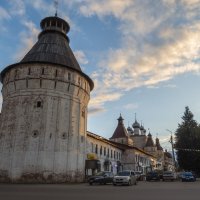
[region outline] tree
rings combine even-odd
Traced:
[[[196,173],[200,174],[200,152],[196,151],[200,149],[200,125],[195,121],[193,117],[194,117],[193,113],[190,111],[188,105],[186,108],[185,106],[185,111],[183,116],[182,119],[183,120],[181,124],[178,124],[178,127],[175,133],[176,137],[175,141],[176,139],[175,147],[177,150],[177,158],[180,169],[181,168],[185,170],[191,171],[195,171]]]

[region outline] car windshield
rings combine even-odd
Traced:
[[[157,175],[157,172],[149,172],[148,175]]]
[[[104,176],[105,174],[105,172],[98,172],[98,173],[94,175],[96,176]]]
[[[128,171],[124,171],[120,172],[116,175],[121,176],[129,176],[130,174],[130,172]]]
[[[188,176],[192,176],[194,175],[190,172],[185,172],[184,175]]]
[[[167,175],[172,175],[174,173],[170,172],[165,172],[162,174]]]

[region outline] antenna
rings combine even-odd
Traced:
[[[56,12],[55,13],[55,17],[57,17],[58,4],[58,0],[54,0],[54,4]]]

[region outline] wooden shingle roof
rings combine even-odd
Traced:
[[[128,136],[126,128],[124,127],[123,120],[124,120],[121,115],[120,113],[120,117],[118,119],[118,124],[111,138],[109,139],[120,138],[128,138]]]

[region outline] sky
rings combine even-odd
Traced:
[[[107,138],[111,137],[117,125],[117,120],[121,112],[126,127],[132,126],[136,114],[137,121],[143,124],[148,134],[149,130],[154,138],[159,137],[163,148],[170,149],[169,141],[170,133],[167,129],[174,133],[181,121],[186,106],[188,106],[194,115],[194,119],[200,122],[200,43],[200,0],[58,0],[58,16],[69,22],[71,28],[69,33],[70,45],[84,73],[90,76],[94,82],[95,86],[92,92],[88,110],[89,109],[87,130]],[[40,29],[39,25],[41,20],[48,16],[55,16],[55,4],[53,0],[0,0],[0,71],[9,65],[20,61],[37,40]],[[0,106],[2,101],[2,96],[0,96]]]

